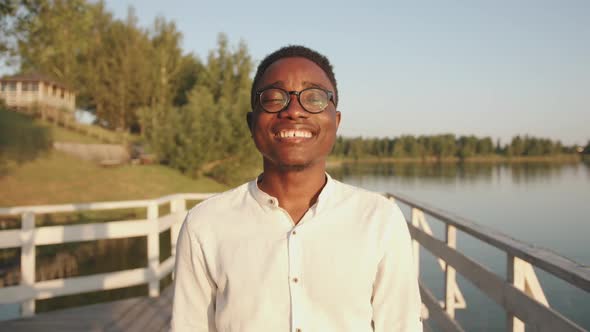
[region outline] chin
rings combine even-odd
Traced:
[[[304,171],[310,165],[300,164],[279,164],[279,169],[283,171],[292,171],[297,172]]]
[[[308,168],[314,164],[313,160],[310,160],[306,158],[293,158],[293,156],[286,156],[282,158],[280,156],[276,156],[273,158],[265,158],[268,166],[275,167],[280,170],[287,171],[302,171]]]

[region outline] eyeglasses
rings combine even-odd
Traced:
[[[280,112],[288,107],[291,101],[291,95],[295,95],[304,110],[310,113],[319,113],[326,109],[330,101],[335,104],[334,99],[333,92],[319,88],[309,88],[299,91],[289,91],[279,88],[269,88],[256,92],[258,100],[263,110],[269,113],[276,113]]]

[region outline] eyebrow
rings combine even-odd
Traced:
[[[279,88],[283,89],[284,83],[284,81],[279,80],[264,86],[257,90],[260,91],[270,88]],[[302,82],[302,83],[305,88],[309,88],[313,87],[322,89],[327,90],[331,90],[321,84],[307,81]]]

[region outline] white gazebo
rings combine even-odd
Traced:
[[[9,109],[30,113],[39,113],[43,118],[47,117],[55,119],[66,117],[72,117],[75,109],[75,92],[71,89],[60,83],[54,80],[39,74],[24,74],[5,77],[0,79],[0,99],[3,99],[5,104]]]

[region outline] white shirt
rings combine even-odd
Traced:
[[[188,214],[180,232],[177,248],[172,324],[172,331],[221,332],[309,332],[422,331],[420,316],[421,303],[412,255],[410,237],[404,217],[396,205],[380,195],[338,182],[327,176],[328,180],[315,205],[311,207],[296,226],[286,211],[279,207],[278,200],[260,190],[255,180],[213,197],[195,206]]]

